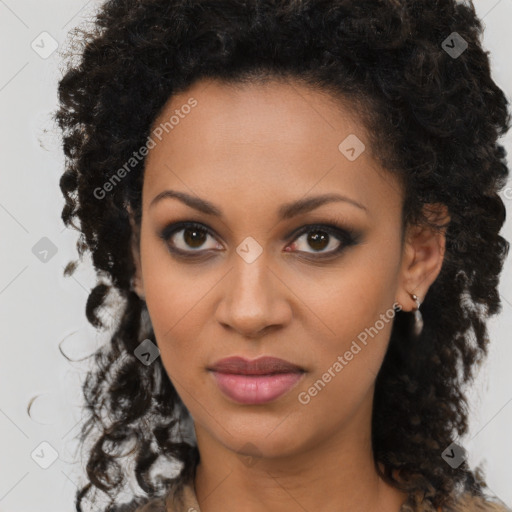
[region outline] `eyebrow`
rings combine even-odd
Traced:
[[[278,209],[278,217],[283,220],[311,211],[329,202],[341,201],[349,203],[363,210],[367,211],[366,207],[357,201],[348,197],[338,194],[330,193],[311,197],[303,198],[293,202],[284,204]],[[182,202],[188,206],[205,214],[223,218],[222,212],[217,206],[206,200],[183,192],[172,190],[164,190],[154,197],[149,206],[151,208],[160,201],[166,198],[173,198]]]

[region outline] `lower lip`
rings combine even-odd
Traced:
[[[229,398],[239,403],[246,404],[263,404],[274,400],[281,396],[293,388],[302,377],[304,373],[285,373],[269,375],[246,375],[212,372],[221,391]]]

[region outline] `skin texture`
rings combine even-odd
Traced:
[[[367,142],[365,128],[348,108],[324,93],[293,83],[274,82],[233,87],[205,79],[170,99],[152,127],[167,119],[193,96],[199,103],[147,155],[143,189],[143,217],[133,246],[137,269],[135,289],[146,301],[164,367],[193,418],[201,459],[194,484],[202,512],[241,510],[250,512],[311,510],[334,511],[398,511],[407,496],[383,482],[375,472],[371,447],[371,417],[374,383],[387,348],[392,325],[390,320],[307,405],[299,402],[298,394],[307,391],[349,348],[360,332],[372,326],[398,302],[405,311],[415,310],[414,293],[422,300],[441,269],[445,244],[444,234],[420,227],[408,228],[403,246],[400,229],[403,197],[399,183],[372,158],[370,146],[354,161],[347,160],[337,147],[350,133]],[[303,367],[307,372],[297,386],[275,401],[260,405],[240,405],[223,396],[206,367],[219,359],[234,355],[254,358],[265,355],[279,357]],[[307,243],[307,233],[290,238],[292,231],[311,223],[330,224],[337,221],[360,234],[359,242],[330,259],[314,261],[315,247]],[[158,234],[168,225],[180,221],[195,221],[212,229],[216,236],[207,235],[199,249],[185,244],[184,231],[173,234],[174,243],[186,251],[213,249],[202,259],[175,258]],[[310,212],[280,222],[277,208],[303,197],[335,192],[361,203],[365,210],[346,202],[329,202]],[[224,213],[222,219],[196,211],[176,199],[166,198],[149,207],[156,195],[169,188],[211,201]],[[249,265],[235,250],[250,235],[262,247],[262,254]],[[344,242],[333,235],[322,252],[328,252]]]

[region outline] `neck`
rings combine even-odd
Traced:
[[[370,422],[362,418],[361,422],[353,421],[350,426],[322,439],[320,443],[301,451],[278,457],[265,457],[251,452],[251,445],[247,444],[246,457],[217,442],[205,429],[196,424],[196,434],[201,460],[197,467],[195,485],[198,502],[202,512],[223,512],[242,509],[246,512],[290,512],[320,510],[324,512],[398,512],[407,495],[390,486],[379,477],[375,468],[371,446]]]

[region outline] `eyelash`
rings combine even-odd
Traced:
[[[350,228],[343,227],[334,223],[323,224],[316,223],[306,225],[292,232],[287,238],[288,239],[293,236],[291,243],[305,234],[317,231],[323,232],[338,239],[340,243],[336,249],[323,253],[308,253],[304,251],[296,251],[300,253],[311,254],[313,256],[306,256],[303,258],[317,261],[322,260],[332,259],[349,247],[358,244],[361,237],[360,233]],[[208,234],[216,239],[216,235],[210,228],[203,224],[191,221],[182,221],[168,225],[159,233],[159,237],[165,242],[168,249],[173,255],[179,258],[192,259],[198,259],[203,257],[202,253],[210,251],[215,251],[215,249],[184,251],[173,246],[169,243],[169,239],[175,234],[189,228],[193,228]],[[196,255],[191,255],[191,253],[196,253]],[[289,253],[295,251],[288,251]]]

